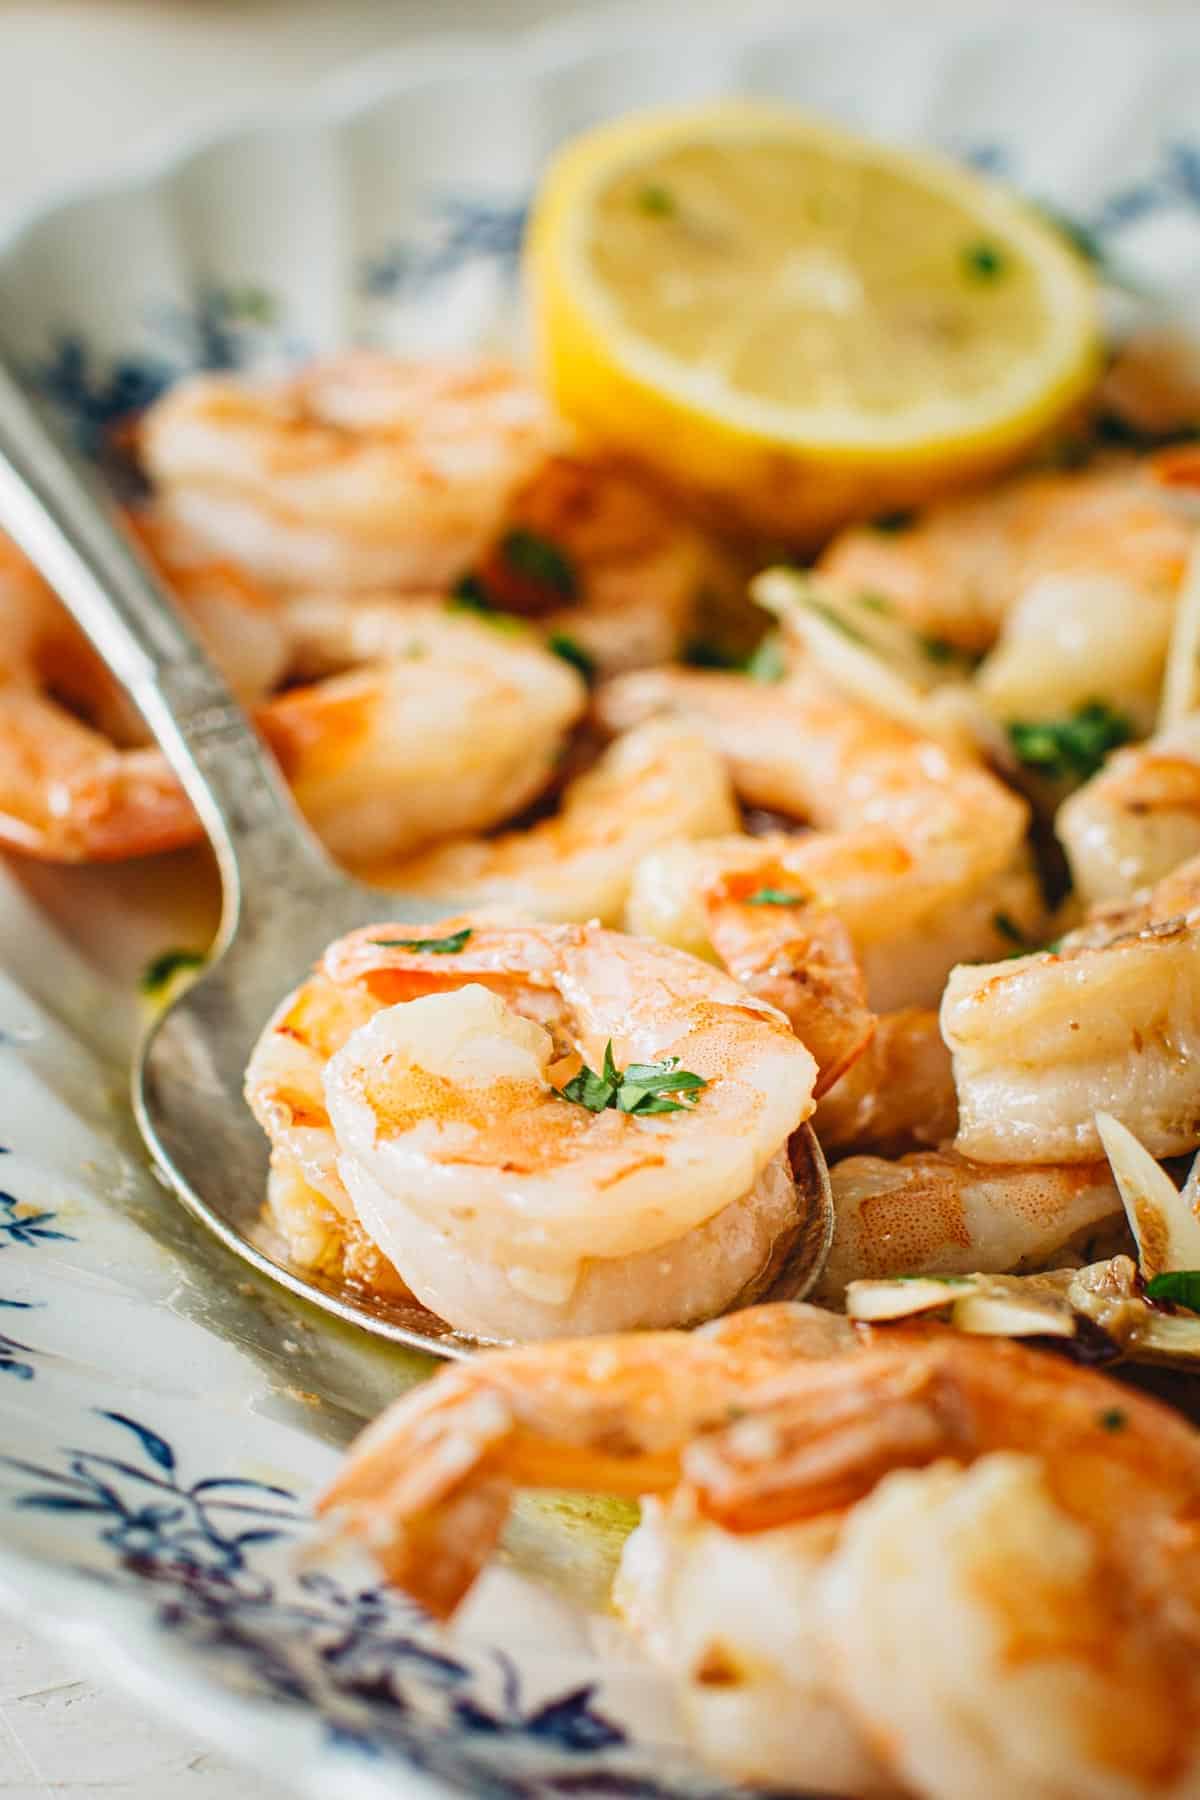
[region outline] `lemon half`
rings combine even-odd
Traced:
[[[873,144],[785,108],[741,102],[631,116],[574,140],[553,163],[535,205],[527,254],[539,363],[557,405],[585,436],[648,462],[731,520],[794,540],[815,540],[846,519],[913,505],[1017,459],[1074,404],[1096,376],[1100,343],[1097,296],[1091,271],[1058,230],[1005,190],[941,159]]]

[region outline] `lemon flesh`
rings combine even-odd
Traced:
[[[1057,232],[1003,190],[945,163],[870,144],[778,108],[738,105],[631,118],[577,140],[554,164],[535,207],[529,260],[537,337],[544,372],[559,407],[587,434],[643,458],[741,522],[797,538],[818,536],[851,515],[919,501],[1017,458],[1073,404],[1096,375],[1099,337],[1092,274]]]

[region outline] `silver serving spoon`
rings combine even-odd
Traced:
[[[131,1077],[135,1117],[160,1173],[196,1217],[256,1269],[339,1317],[385,1337],[443,1355],[461,1355],[473,1346],[417,1303],[389,1301],[337,1285],[295,1266],[261,1223],[267,1168],[267,1143],[242,1098],[243,1073],[252,1047],[270,1012],[331,941],[357,926],[382,921],[419,924],[461,909],[452,901],[415,903],[354,882],[335,867],[299,815],[277,769],[220,675],[181,619],[155,575],[121,530],[90,473],[58,443],[0,362],[0,523],[43,573],[133,700],[193,803],[216,854],[223,890],[222,918],[205,970],[163,1013],[142,1042]],[[771,1297],[801,1298],[818,1279],[832,1237],[833,1209],[827,1170],[814,1134],[806,1126],[792,1143],[800,1207],[787,1250],[772,1271]]]

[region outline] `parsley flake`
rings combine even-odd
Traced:
[[[139,980],[141,993],[153,997],[160,995],[176,975],[184,971],[202,967],[207,959],[204,953],[187,949],[176,948],[166,950],[155,957],[147,964]]]
[[[528,629],[526,622],[517,616],[497,607],[490,597],[484,584],[477,575],[469,574],[460,579],[452,591],[448,604],[450,610],[471,613],[495,630],[513,635],[525,633]]]
[[[636,202],[639,210],[648,216],[665,217],[673,216],[677,210],[675,198],[670,190],[660,184],[648,183],[639,189]]]
[[[1102,1411],[1098,1416],[1097,1421],[1101,1428],[1107,1432],[1114,1433],[1123,1430],[1128,1422],[1128,1415],[1122,1408],[1112,1407]]]
[[[595,1113],[610,1109],[639,1116],[685,1111],[694,1106],[699,1091],[708,1085],[707,1079],[679,1068],[679,1058],[673,1056],[652,1064],[631,1064],[623,1071],[616,1070],[611,1039],[607,1044],[601,1073],[597,1074],[585,1064],[574,1078],[558,1091],[561,1097],[583,1105]],[[671,1095],[692,1096],[673,1100]]]
[[[1133,733],[1131,720],[1100,701],[1092,701],[1079,708],[1070,718],[1045,721],[1016,721],[1009,724],[1008,734],[1012,749],[1020,762],[1052,779],[1087,780],[1102,767],[1110,751],[1128,742]]]
[[[895,611],[894,603],[885,596],[873,591],[861,591],[855,595],[858,606],[882,616],[892,616]]]
[[[996,931],[1010,943],[1019,947],[1022,952],[1030,947],[1029,939],[1014,919],[1007,913],[998,910],[993,916],[992,922]]]
[[[753,680],[767,684],[771,684],[781,681],[786,673],[786,662],[780,641],[776,633],[768,633],[744,662],[744,672]]]
[[[372,940],[377,946],[401,948],[416,952],[439,955],[456,954],[462,950],[472,935],[472,928],[464,928],[441,938],[427,938]]]
[[[991,281],[1001,278],[1008,272],[1009,260],[1007,254],[994,244],[983,240],[966,247],[962,254],[962,262],[965,273],[974,280]]]
[[[563,550],[551,540],[524,528],[514,528],[505,534],[500,543],[500,551],[506,565],[513,573],[526,579],[566,602],[578,597],[579,583],[573,563]]]
[[[906,531],[914,524],[916,514],[911,510],[898,510],[880,515],[870,522],[871,528],[877,532],[890,535]]]
[[[1145,1291],[1151,1301],[1167,1301],[1181,1306],[1193,1312],[1200,1313],[1200,1270],[1179,1270],[1160,1273],[1147,1281]]]
[[[935,635],[917,634],[917,644],[928,660],[936,665],[942,666],[960,659],[961,652],[949,640]]]
[[[597,671],[595,662],[591,655],[571,637],[562,633],[552,633],[547,640],[547,648],[554,654],[575,668],[588,686],[593,686]]]
[[[795,907],[803,904],[803,896],[783,890],[767,886],[746,897],[745,904],[756,906],[768,906]]]

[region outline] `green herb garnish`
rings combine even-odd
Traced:
[[[1153,1301],[1167,1301],[1181,1306],[1193,1312],[1200,1313],[1200,1270],[1165,1271],[1147,1281],[1145,1289],[1146,1296]]]
[[[139,980],[139,986],[142,993],[152,997],[160,994],[177,973],[202,967],[207,959],[204,953],[186,949],[175,948],[160,953],[147,964]]]
[[[529,630],[526,621],[495,606],[480,578],[472,573],[460,579],[452,591],[448,604],[450,610],[472,613],[495,630],[515,635]]]
[[[597,671],[595,661],[588,652],[571,637],[562,633],[552,633],[547,640],[547,649],[575,668],[589,687],[594,683]]]
[[[401,948],[416,952],[440,955],[456,954],[462,950],[472,935],[472,928],[464,928],[443,938],[427,938],[372,940],[376,946]]]
[[[967,275],[975,280],[990,281],[998,279],[1007,273],[1009,262],[1007,254],[994,244],[983,241],[966,246],[962,254],[962,264]]]
[[[687,1110],[694,1106],[698,1091],[707,1086],[707,1079],[681,1069],[678,1057],[669,1057],[655,1064],[631,1064],[623,1071],[616,1070],[611,1039],[606,1047],[602,1071],[599,1075],[585,1064],[574,1078],[558,1091],[563,1098],[576,1102],[597,1113],[610,1109],[641,1116]],[[692,1095],[691,1099],[671,1099],[673,1094]]]
[[[779,682],[786,673],[786,662],[779,637],[773,632],[765,636],[743,664],[744,671],[751,679],[768,684]]]
[[[1022,953],[1030,947],[1030,940],[1012,917],[1004,911],[998,911],[993,916],[993,925],[997,932],[1011,943],[1020,947]]]
[[[815,598],[807,598],[805,602],[809,609],[820,617],[829,625],[849,640],[859,645],[867,646],[867,640],[859,630],[851,624],[833,607],[826,602]]]
[[[1128,1415],[1122,1408],[1112,1407],[1100,1412],[1097,1421],[1101,1428],[1107,1432],[1114,1433],[1123,1430],[1128,1422]]]
[[[871,521],[871,529],[886,534],[897,534],[907,530],[914,524],[916,514],[911,510],[898,510],[878,516]]]
[[[888,598],[876,592],[870,591],[864,591],[856,594],[855,598],[858,605],[865,609],[882,616],[893,616],[895,609],[893,602]]]
[[[961,654],[957,647],[947,640],[935,635],[917,634],[917,643],[928,660],[937,665],[942,666],[960,659]]]
[[[573,563],[561,548],[550,540],[524,528],[514,528],[505,534],[500,543],[500,553],[511,571],[566,601],[576,598],[579,591],[579,583]]]
[[[676,211],[676,201],[670,190],[659,184],[649,183],[640,188],[637,195],[637,205],[639,210],[649,216],[665,217],[673,216]]]
[[[964,1276],[949,1276],[930,1274],[910,1274],[896,1276],[886,1279],[893,1285],[917,1283],[934,1283],[945,1286],[955,1286],[972,1285],[974,1277]]]
[[[696,638],[688,641],[683,650],[681,660],[689,666],[703,669],[745,672],[745,659],[740,658],[723,648],[720,644],[705,638]]]
[[[764,906],[796,907],[803,904],[803,896],[784,890],[763,886],[744,900],[746,905]]]
[[[1133,734],[1132,721],[1103,702],[1093,701],[1079,708],[1069,719],[1040,722],[1013,722],[1008,725],[1008,736],[1014,752],[1021,763],[1053,779],[1087,780],[1101,768],[1109,752],[1129,741]]]

